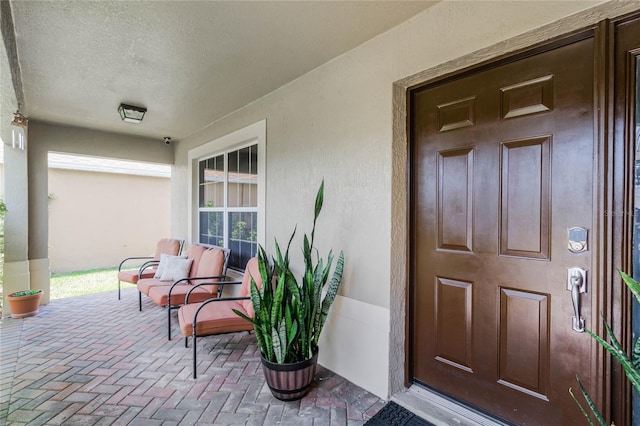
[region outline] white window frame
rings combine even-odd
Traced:
[[[257,216],[257,244],[265,246],[266,223],[266,119],[261,121],[245,127],[234,132],[194,148],[188,151],[188,176],[190,176],[190,189],[188,193],[188,228],[191,242],[199,242],[199,162],[221,154],[225,154],[225,170],[227,167],[226,153],[252,145],[257,145],[258,155],[257,171],[258,175],[258,186],[257,193],[258,199]],[[225,238],[228,231],[225,226]]]

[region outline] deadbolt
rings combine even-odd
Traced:
[[[568,250],[574,253],[579,253],[584,252],[588,250],[588,230],[584,228],[580,227],[573,227],[568,229]]]

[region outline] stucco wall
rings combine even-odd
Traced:
[[[188,150],[262,119],[267,119],[267,249],[271,250],[274,237],[285,238],[297,223],[300,230],[307,231],[311,225],[313,196],[321,179],[325,177],[325,208],[318,225],[318,245],[323,254],[331,247],[345,250],[346,271],[339,301],[335,306],[322,340],[320,363],[384,398],[389,394],[389,347],[391,259],[392,200],[397,194],[392,193],[392,162],[401,158],[392,156],[393,82],[500,42],[601,3],[580,1],[538,2],[471,2],[446,1],[437,4],[401,25],[320,67],[259,100],[212,124],[198,134],[180,143],[176,148],[172,198],[172,230],[175,235],[188,236],[186,196],[189,184],[186,171]],[[495,54],[505,53],[510,50],[507,42]],[[403,357],[402,348],[398,348],[397,356]]]
[[[46,259],[48,255],[47,241],[41,237],[48,235],[47,197],[49,192],[47,188],[48,162],[48,152],[68,153],[101,157],[114,158],[169,164],[173,162],[173,150],[171,146],[166,146],[162,141],[153,139],[99,131],[83,128],[57,125],[49,123],[30,120],[29,127],[28,147],[29,189],[29,232],[28,236],[29,260]]]
[[[117,266],[124,257],[153,255],[157,241],[161,238],[170,236],[170,178],[59,169],[50,168],[48,179],[49,193],[53,195],[49,201],[49,256],[51,273],[56,273]]]

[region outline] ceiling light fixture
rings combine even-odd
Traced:
[[[142,107],[133,106],[121,103],[118,108],[119,113],[123,121],[134,123],[140,123],[142,120],[147,110],[146,108]]]
[[[11,123],[12,127],[12,148],[18,148],[24,151],[25,147],[25,132],[28,126],[28,119],[22,114],[18,110],[14,114],[14,118]]]

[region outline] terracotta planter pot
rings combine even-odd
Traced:
[[[317,351],[312,358],[301,362],[285,364],[279,364],[268,361],[262,358],[262,365],[266,381],[274,397],[283,401],[294,401],[303,398],[309,391],[315,375],[318,354]]]
[[[32,295],[22,296],[14,296],[15,293],[7,295],[7,299],[12,318],[22,318],[32,316],[38,312],[40,300],[42,295],[41,289],[38,293]]]

